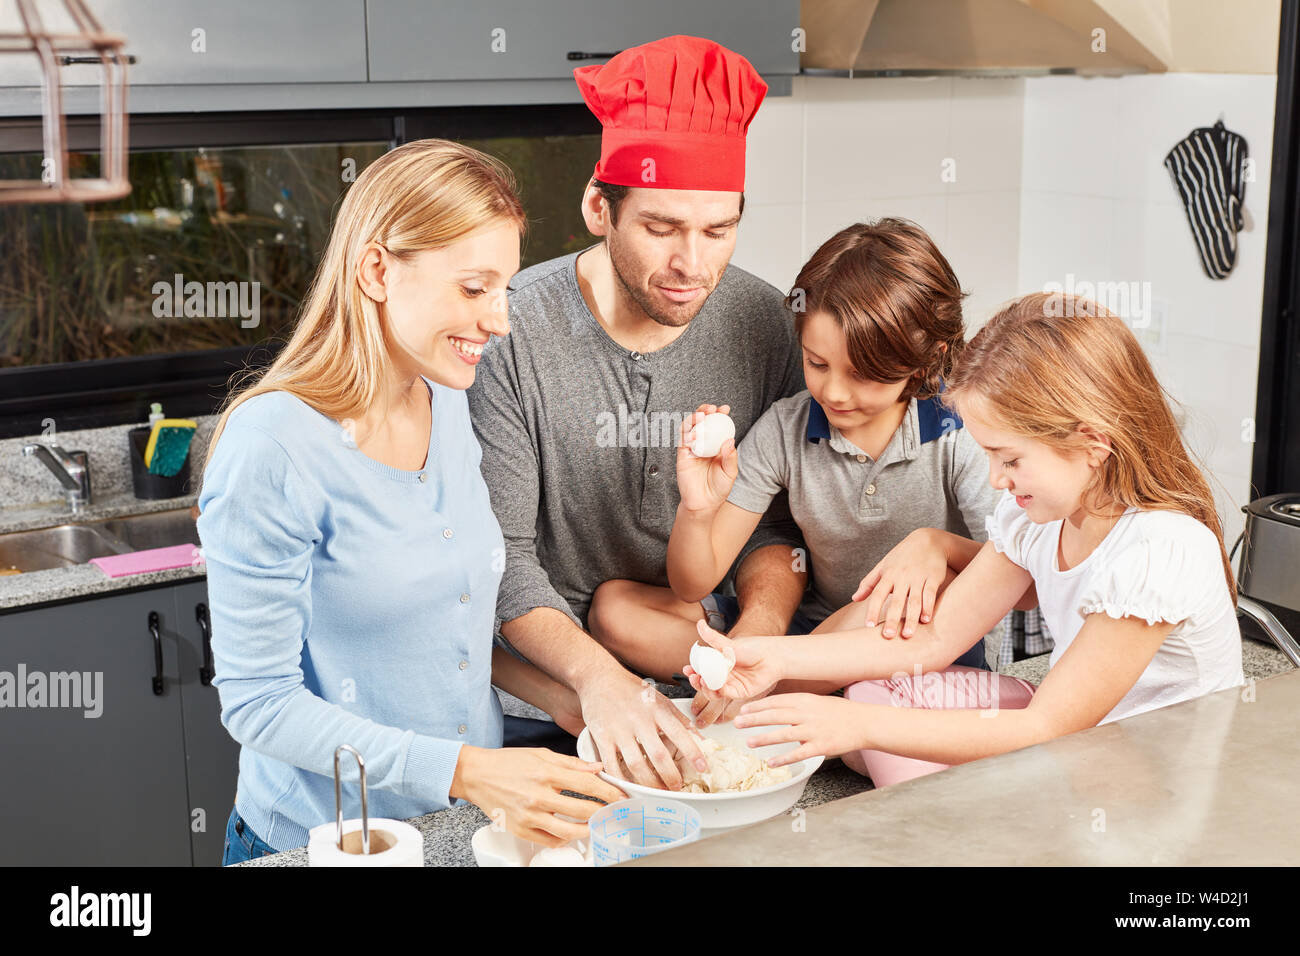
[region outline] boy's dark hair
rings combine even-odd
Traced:
[[[610,184],[594,179],[593,183],[603,196],[610,210],[611,225],[618,226],[619,207],[626,197],[630,187],[622,185]],[[739,209],[739,214],[743,214],[744,204],[744,192],[740,194]]]
[[[868,380],[891,383],[913,376],[900,396],[902,400],[927,398],[937,394],[965,345],[961,303],[964,294],[950,265],[923,229],[909,220],[892,217],[848,226],[823,243],[801,270],[785,303],[794,313],[796,328],[800,335],[807,313],[823,310],[833,318],[846,335],[848,355],[856,371]]]

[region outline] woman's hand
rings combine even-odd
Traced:
[[[698,458],[691,450],[689,444],[694,438],[694,426],[706,416],[716,412],[729,413],[729,405],[715,406],[711,404],[702,404],[697,411],[686,417],[682,424],[681,444],[678,448],[676,470],[681,505],[688,511],[700,514],[710,514],[717,511],[725,501],[738,474],[738,459],[734,439],[726,439],[715,458]]]
[[[831,757],[867,747],[861,728],[868,706],[838,697],[804,693],[776,695],[745,704],[733,721],[736,728],[788,725],[748,738],[748,746],[752,748],[798,740],[801,746],[789,752],[766,760],[770,766],[775,767],[795,763],[809,757],[820,755]]]
[[[576,738],[581,734],[586,725],[582,715],[581,705],[575,693],[570,701],[562,702],[547,712],[557,725]]]
[[[724,685],[716,691],[709,690],[703,683],[698,673],[687,664],[683,669],[683,674],[688,677],[698,695],[705,695],[707,699],[726,701],[737,700],[746,701],[765,695],[785,676],[778,651],[781,638],[751,637],[729,638],[708,626],[704,619],[696,622],[700,641],[715,648],[735,662]]]
[[[555,681],[552,686],[547,687],[550,693],[546,695],[546,702],[542,708],[557,725],[576,738],[581,734],[586,725],[582,712],[581,700],[573,690]]]
[[[856,601],[866,600],[866,624],[871,627],[881,622],[881,609],[888,599],[889,606],[881,634],[890,639],[900,633],[905,638],[910,638],[919,624],[929,623],[933,616],[937,594],[944,584],[948,571],[947,555],[926,528],[914,530],[889,552],[862,580],[852,599]]]
[[[466,799],[478,806],[494,823],[499,822],[512,834],[547,847],[557,847],[576,839],[588,839],[589,832],[586,821],[604,804],[565,795],[561,791],[583,794],[608,803],[624,799],[627,795],[597,775],[602,768],[600,762],[589,762],[541,748],[511,748],[489,749],[466,745],[462,747],[450,791],[451,796]],[[584,822],[575,823],[556,815],[561,814]]]

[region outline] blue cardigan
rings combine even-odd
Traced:
[[[465,394],[425,380],[431,390],[432,426],[425,468],[410,472],[377,462],[357,449],[347,430],[287,392],[277,391],[250,398],[232,412],[204,477],[197,524],[206,563],[215,669],[223,724],[241,746],[235,808],[259,837],[278,850],[305,845],[310,827],[334,820],[333,753],[338,744],[352,744],[366,760],[370,816],[403,819],[450,806],[449,790],[462,745],[501,747],[503,722],[500,702],[491,686],[491,651],[497,593],[504,562],[504,542],[479,470],[481,449],[472,431]],[[344,818],[361,815],[355,760],[342,763]]]

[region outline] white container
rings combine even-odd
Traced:
[[[516,836],[505,830],[494,830],[490,823],[478,829],[472,836],[471,844],[478,867],[527,867],[534,854],[542,848],[540,845]]]
[[[592,815],[589,822],[595,866],[606,866],[637,859],[696,841],[703,833],[699,813],[679,800],[633,798],[606,805]]]
[[[666,798],[683,803],[700,813],[704,837],[719,831],[752,824],[785,813],[799,800],[809,779],[825,759],[820,755],[790,765],[791,779],[770,786],[742,792],[709,794],[673,791],[643,786],[602,771],[600,776],[626,792],[629,797]],[[764,727],[738,729],[730,721],[699,729],[701,735],[741,749],[747,749],[746,742],[749,737],[764,734],[772,728]],[[578,757],[593,762],[598,757],[588,730],[584,728],[577,741]],[[752,751],[761,757],[768,758],[797,749],[796,741],[762,747]],[[689,717],[691,698],[680,698],[669,701]]]
[[[541,845],[517,836],[502,828],[494,829],[493,824],[481,826],[472,836],[471,845],[478,867],[528,867],[536,854],[545,848]],[[590,840],[583,840],[570,843],[586,855],[588,864],[592,864]],[[581,822],[574,818],[560,815],[564,819],[574,822]]]

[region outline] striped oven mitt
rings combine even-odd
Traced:
[[[1197,128],[1172,148],[1164,162],[1181,197],[1205,272],[1210,279],[1225,279],[1235,264],[1238,232],[1243,228],[1242,210],[1248,149],[1246,141],[1241,135],[1227,130],[1221,119],[1211,128]]]

